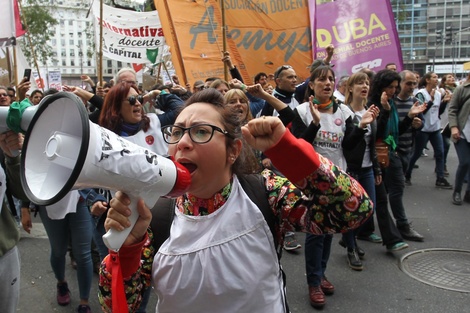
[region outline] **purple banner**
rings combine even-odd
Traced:
[[[403,64],[401,48],[391,6],[389,0],[340,0],[315,6],[315,0],[309,0],[310,18],[312,29],[312,39],[314,50],[314,59],[327,57],[325,49],[329,44],[333,44],[335,48],[332,63],[337,77],[354,73],[363,68],[369,68],[376,72],[384,68],[387,63],[396,63],[398,72],[403,69]]]

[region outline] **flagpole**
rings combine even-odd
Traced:
[[[18,87],[19,83],[18,76],[17,57],[17,53],[16,48],[17,47],[16,42],[16,37],[15,40],[15,44],[13,47],[13,67],[14,75],[13,77],[15,82],[16,90],[17,91],[18,91]],[[17,102],[19,98],[17,97],[19,96],[18,92],[16,92],[15,93],[15,99]],[[9,61],[9,58],[8,59]]]
[[[103,77],[102,64],[103,52],[102,54],[103,44],[103,1],[105,0],[100,0],[100,13],[99,40],[98,62],[98,81],[100,85],[102,85]],[[117,84],[117,81],[113,83]]]
[[[220,4],[222,19],[222,34],[223,46],[223,50],[222,54],[224,54],[226,50],[227,51],[226,32],[225,10],[224,5],[224,1],[222,0],[220,0]],[[227,65],[224,61],[224,80],[227,81],[228,81]]]
[[[39,80],[39,84],[38,88],[41,88],[44,92],[44,85],[42,84],[43,80],[42,81],[41,75],[38,64],[37,59],[35,52],[34,47],[32,43],[29,31],[29,28],[26,20],[24,17],[21,1],[17,1],[21,12],[20,17],[26,29],[25,33],[30,47],[32,56],[33,56],[34,66],[36,69],[38,73]],[[13,65],[16,66],[16,65],[17,64]]]
[[[160,62],[158,66],[158,72],[157,70],[156,81],[158,85],[158,81],[161,73],[162,62]]]
[[[160,64],[164,66],[163,67],[166,72],[168,76],[172,82],[173,84],[173,82],[171,78],[171,76],[165,64],[165,62],[161,62]]]

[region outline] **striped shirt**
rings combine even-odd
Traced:
[[[413,147],[414,141],[414,131],[411,127],[399,136],[398,145],[396,151],[403,155],[407,155],[411,153]],[[416,97],[410,97],[405,100],[403,100],[396,96],[394,100],[400,120],[403,120],[407,115],[410,109],[416,100]]]

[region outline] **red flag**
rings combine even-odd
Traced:
[[[141,69],[142,71],[143,65],[144,64],[140,64],[132,63],[133,69],[136,71],[134,72],[139,72]]]
[[[18,37],[19,37],[25,34],[26,32],[22,25],[20,16],[19,11],[18,1],[16,0],[11,0],[13,1],[14,9],[15,26],[16,32],[15,36]]]

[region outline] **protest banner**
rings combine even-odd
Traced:
[[[334,44],[335,50],[332,62],[335,66],[336,77],[353,74],[363,68],[368,68],[374,71],[384,69],[387,63],[396,63],[398,72],[403,69],[403,62],[401,49],[393,13],[389,0],[340,0],[328,3],[315,5],[315,0],[310,0],[310,17],[312,29],[316,31],[311,33],[314,44],[314,58],[326,58],[325,48],[330,44]]]
[[[62,91],[62,82],[61,73],[59,69],[48,70],[48,88],[53,88],[59,90],[57,91]]]
[[[103,21],[100,20],[100,1],[94,1],[93,6],[94,21],[96,34],[100,33],[99,29],[100,21],[103,25],[103,56],[116,60],[129,63],[143,64],[156,63],[160,62],[161,56],[160,50],[162,49],[165,43],[163,32],[157,11],[143,12],[138,12],[114,8],[103,4]],[[96,36],[96,46],[99,47],[99,36]]]
[[[191,84],[198,80],[204,80],[209,77],[224,77],[224,70],[222,60],[224,45],[230,53],[233,62],[239,69],[246,84],[252,83],[254,77],[258,72],[273,73],[280,65],[289,64],[296,69],[299,80],[308,75],[307,67],[312,61],[311,33],[309,23],[308,0],[295,1],[273,0],[248,1],[244,0],[213,0],[197,1],[175,0],[159,0],[155,2],[165,33],[165,39],[171,48],[172,60],[176,71],[182,82]],[[224,27],[226,31],[226,40],[221,34]],[[224,11],[221,10],[220,3],[222,2]]]

